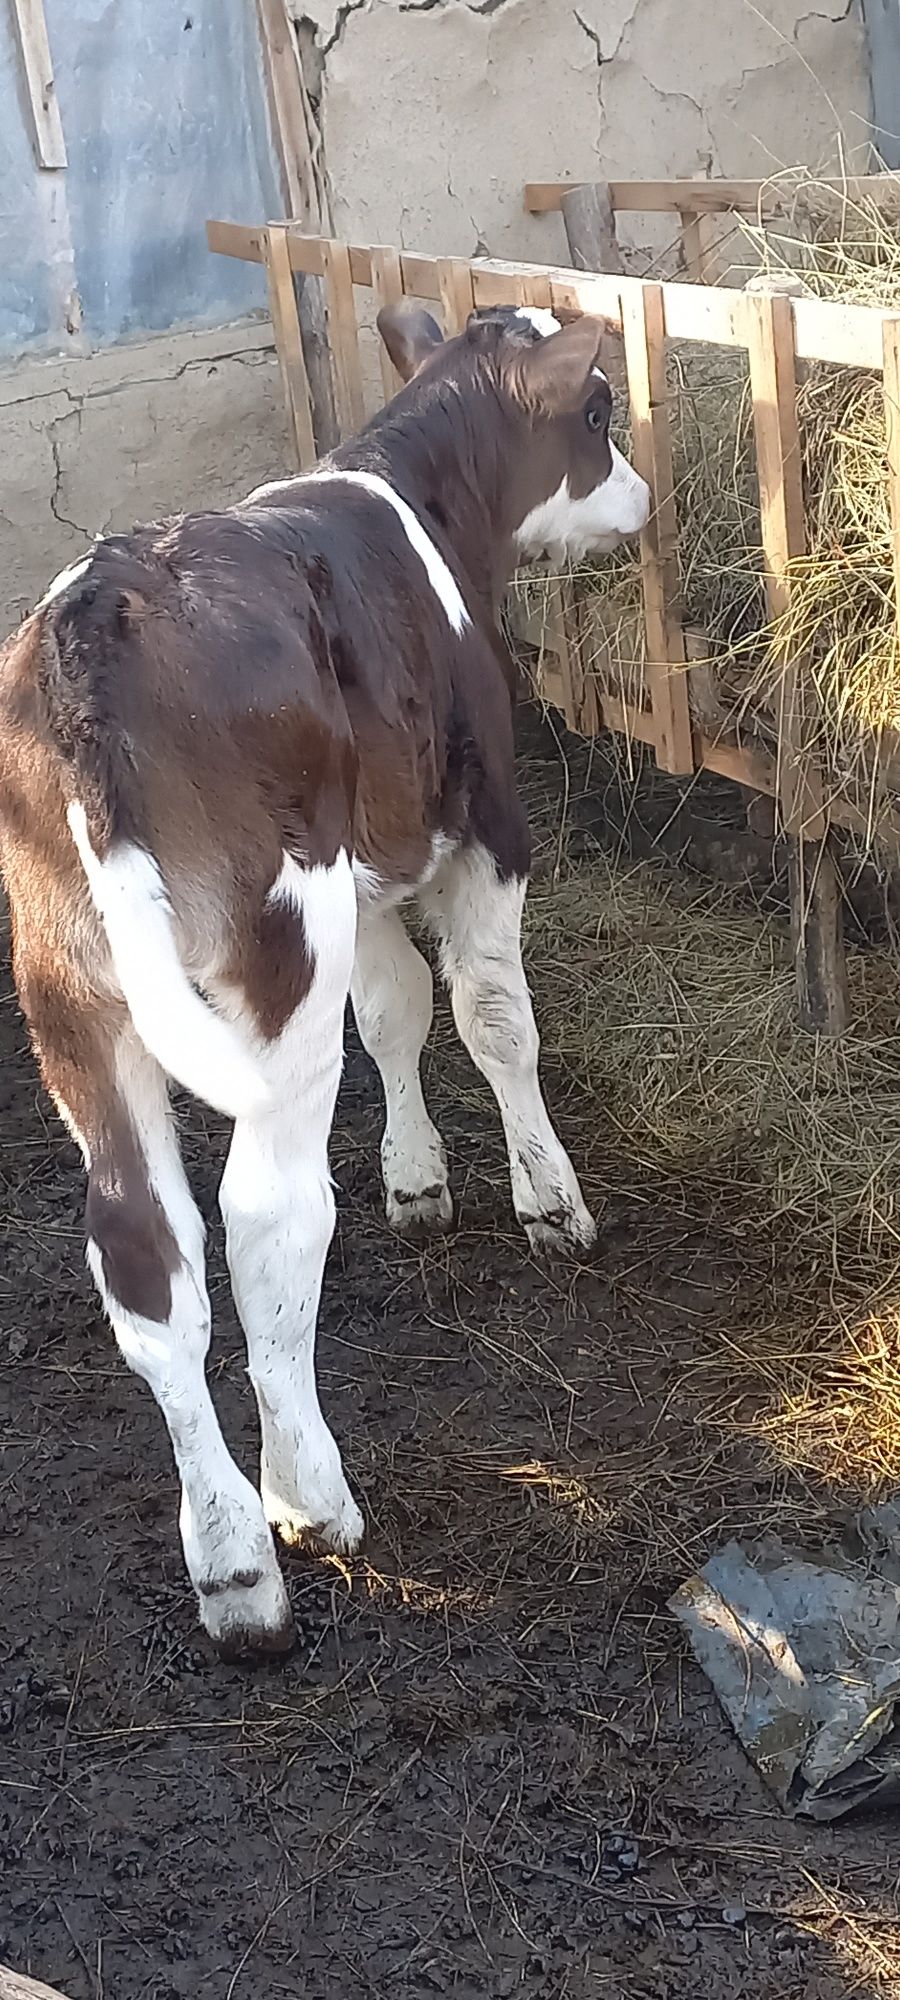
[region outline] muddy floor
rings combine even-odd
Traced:
[[[326,2000],[445,1994],[464,2000],[670,2000],[830,2000],[900,1993],[897,1819],[873,1819],[824,1830],[785,1822],[743,1758],[665,1608],[671,1590],[724,1535],[753,1529],[770,1511],[824,1523],[841,1508],[714,1423],[697,1377],[698,1355],[748,1274],[747,1253],[700,1210],[623,1168],[613,1132],[585,1126],[567,1078],[549,1068],[547,1093],[605,1227],[593,1268],[552,1276],[533,1265],[511,1215],[498,1120],[440,1013],[428,1063],[428,1093],[450,1151],[459,1225],[450,1240],[422,1254],[391,1239],[381,1223],[376,1080],[352,1041],[333,1150],[340,1224],[326,1279],[319,1348],[323,1399],[371,1525],[365,1557],[346,1570],[308,1556],[285,1559],[301,1644],[286,1665],[255,1672],[220,1666],[198,1632],[176,1540],[176,1490],[163,1427],[147,1391],[120,1365],[82,1269],[79,1163],[38,1090],[13,1000],[0,1003],[0,1422],[0,1959],[80,2000],[237,2000],[284,1995]],[[254,1415],[214,1211],[225,1136],[213,1119],[192,1112],[185,1137],[193,1183],[210,1225],[214,1392],[230,1443],[248,1471],[255,1456]],[[556,840],[549,806],[538,859]]]

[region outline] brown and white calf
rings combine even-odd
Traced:
[[[181,1536],[204,1625],[224,1654],[283,1649],[294,1630],[270,1531],[312,1532],[334,1550],[353,1551],[364,1528],[317,1398],[313,1347],[321,1282],[335,1217],[327,1150],[341,1067],[345,1002],[350,992],[361,1037],[380,1072],[387,1107],[382,1156],[388,1219],[398,1229],[448,1226],[452,1214],[444,1148],[424,1103],[418,1065],[432,1015],[432,975],[405,932],[398,906],[414,897],[434,931],[460,1037],[495,1093],[506,1133],[515,1210],[536,1249],[586,1251],[595,1227],[540,1095],[537,1036],[519,946],[530,845],[513,766],[512,665],[497,626],[497,605],[519,554],[548,548],[560,554],[607,548],[645,525],[649,491],[609,441],[610,389],[596,365],[601,326],[585,317],[560,329],[547,313],[497,311],[447,343],[424,311],[385,312],[380,328],[406,387],[366,431],[307,476],[264,487],[227,512],[192,515],[105,540],[59,577],[0,657],[0,842],[13,922],[15,980],[46,1084],[85,1157],[87,1257],[125,1359],[149,1384],[167,1421],[182,1486]],[[171,1078],[235,1120],[221,1191],[233,1292],[246,1336],[263,1437],[259,1491],[238,1471],[220,1431],[204,1371],[210,1332],[203,1226],[185,1177],[168,1095]]]

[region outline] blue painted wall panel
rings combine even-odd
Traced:
[[[209,214],[251,221],[279,211],[268,135],[255,12],[250,0],[44,0],[69,161],[66,186],[75,269],[87,336],[98,344],[176,325],[219,324],[266,303],[260,269],[208,254],[204,226]],[[53,177],[36,169],[22,105],[8,14],[0,11],[0,346],[23,348],[48,339],[53,320],[47,262],[52,235],[45,213]]]

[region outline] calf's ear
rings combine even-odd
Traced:
[[[408,382],[431,353],[443,343],[443,335],[436,321],[424,308],[400,303],[383,307],[377,315],[377,328],[394,366],[404,382]]]
[[[596,365],[605,331],[604,322],[588,315],[583,315],[549,336],[523,348],[518,347],[510,357],[507,374],[508,385],[516,400],[533,413],[560,415],[577,409],[587,399],[592,371]]]

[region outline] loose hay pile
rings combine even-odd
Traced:
[[[762,586],[761,542],[752,417],[745,353],[680,344],[671,356],[670,377],[684,619],[710,643],[710,670],[692,676],[691,700],[703,729],[727,740],[740,725],[743,741],[774,749],[781,660],[809,658],[817,696],[817,737],[829,787],[863,813],[870,842],[876,840],[885,808],[900,798],[900,671],[894,603],[892,541],[886,482],[886,440],[882,380],[868,371],[809,364],[798,395],[810,547],[806,557],[794,565],[791,612],[777,629],[767,622]],[[743,229],[762,272],[797,274],[810,293],[830,300],[900,309],[900,178],[884,176],[895,213],[865,197],[838,196],[799,174],[778,187],[792,214],[782,223]],[[589,671],[636,703],[643,696],[644,659],[639,566],[630,553],[596,568],[585,566],[575,573],[576,594],[590,607]],[[533,580],[523,588],[532,605],[546,586]]]
[[[637,1166],[650,1196],[687,1214],[702,1212],[747,1272],[737,1294],[725,1295],[712,1349],[697,1360],[723,1426],[746,1425],[768,1441],[779,1459],[808,1469],[851,1495],[874,1492],[900,1477],[900,983],[893,961],[876,951],[850,951],[851,1031],[837,1043],[819,1042],[796,1025],[788,926],[661,864],[611,862],[598,847],[587,863],[565,869],[553,886],[534,886],[527,955],[539,1000],[546,1049],[576,1084],[567,1114],[575,1151],[607,1185],[633,1186]]]

